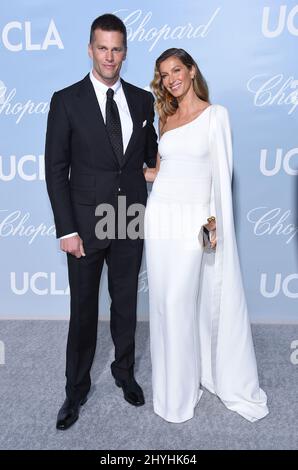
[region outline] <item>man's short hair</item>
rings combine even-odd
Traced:
[[[118,31],[123,34],[123,43],[126,50],[127,46],[127,32],[126,27],[122,20],[116,16],[112,14],[105,14],[96,18],[93,22],[91,26],[90,35],[90,45],[94,38],[94,32],[96,29],[100,29],[104,31]]]

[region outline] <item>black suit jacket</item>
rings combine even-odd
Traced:
[[[93,85],[88,74],[83,80],[54,94],[51,101],[47,127],[45,157],[46,184],[54,215],[57,238],[72,232],[78,232],[82,238],[90,239],[94,236],[95,220],[94,211],[97,204],[106,203],[117,206],[117,196],[124,194],[127,198],[127,204],[138,203],[146,204],[147,194],[147,187],[143,172],[144,161],[149,167],[155,167],[157,151],[157,136],[153,125],[154,117],[153,97],[151,93],[121,80],[133,123],[133,132],[123,159],[119,162],[112,149]],[[144,121],[148,122],[143,126]]]

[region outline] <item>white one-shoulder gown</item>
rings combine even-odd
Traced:
[[[160,169],[148,199],[145,215],[145,245],[149,292],[150,320],[150,337],[154,412],[169,422],[180,423],[193,417],[195,408],[202,394],[201,385],[217,395],[227,407],[253,422],[268,414],[266,393],[259,387],[257,368],[239,262],[233,220],[231,187],[232,167],[232,148],[228,112],[222,105],[211,105],[191,122],[163,134],[159,143]],[[215,215],[217,222],[217,247],[215,253],[203,251],[201,227],[209,215]]]

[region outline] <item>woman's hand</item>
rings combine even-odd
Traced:
[[[215,219],[213,220],[212,220],[206,224],[205,223],[205,227],[210,231],[210,238],[211,248],[214,249],[215,249],[217,243],[216,234],[216,219]]]
[[[210,242],[212,250],[213,249],[215,249],[217,244],[216,234],[216,230],[213,231],[215,232],[211,232],[211,238]]]
[[[146,182],[154,182],[155,179],[157,175],[158,171],[156,168],[151,168],[147,167],[143,169],[144,175]]]

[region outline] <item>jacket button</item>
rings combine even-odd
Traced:
[[[120,169],[118,172],[118,174],[122,174],[122,170]]]

